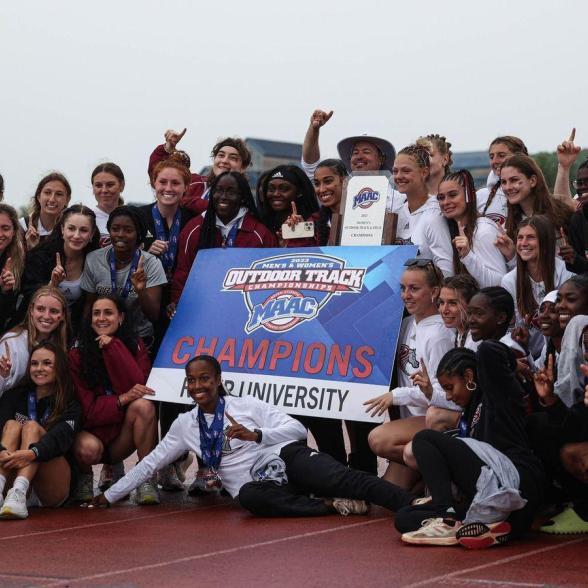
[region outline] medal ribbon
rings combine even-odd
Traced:
[[[216,404],[214,417],[209,427],[205,418],[204,413],[200,407],[198,410],[198,417],[202,458],[206,466],[214,471],[218,471],[221,462],[223,441],[223,430],[225,406],[225,400],[221,395]]]
[[[152,208],[152,216],[154,221],[155,231],[155,240],[168,241],[168,250],[159,257],[161,261],[167,276],[170,277],[177,253],[180,232],[181,216],[181,212],[179,208],[176,212],[169,233],[169,238],[167,238],[165,228],[165,221],[155,203]]]
[[[132,284],[131,279],[132,274],[136,271],[141,255],[140,249],[136,249],[134,253],[131,265],[124,285],[119,295],[122,299],[126,299],[130,292]],[[116,279],[117,275],[115,255],[112,249],[108,254],[109,266],[110,264],[111,283],[113,295],[117,293],[117,283]]]
[[[37,399],[35,391],[29,391],[28,396],[28,413],[29,419],[35,421],[44,426],[47,421],[49,417],[50,411],[50,407],[49,403],[40,422],[37,417]]]

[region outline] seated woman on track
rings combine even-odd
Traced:
[[[431,493],[431,502],[406,509],[397,513],[395,523],[405,543],[430,545],[462,545],[468,548],[481,548],[505,542],[509,536],[519,535],[529,528],[542,497],[543,468],[530,446],[526,433],[524,392],[517,378],[515,357],[509,348],[497,341],[483,341],[476,353],[464,348],[451,349],[441,360],[436,375],[448,398],[463,407],[464,411],[459,424],[459,439],[431,430],[420,431],[413,440],[412,450],[421,473]],[[452,492],[452,483],[463,494],[463,501],[458,503]]]
[[[310,449],[306,444],[306,429],[297,421],[270,405],[252,397],[228,397],[222,385],[220,364],[211,356],[201,355],[193,358],[186,365],[188,393],[197,405],[194,410],[180,415],[158,447],[122,479],[92,501],[93,506],[106,506],[117,501],[153,475],[155,471],[174,461],[187,450],[195,451],[210,471],[211,482],[226,489],[245,508],[256,516],[318,516],[332,514],[361,514],[367,511],[366,501],[394,510],[411,503],[411,496],[399,488],[371,474],[347,468],[328,455]],[[324,498],[310,497],[310,493]]]
[[[58,346],[49,342],[43,342],[32,349],[28,372],[30,383],[10,390],[4,395],[0,404],[0,429],[2,433],[0,448],[0,519],[27,519],[27,493],[31,488],[36,497],[32,504],[51,507],[61,506],[69,496],[71,483],[75,478],[69,454],[77,431],[81,422],[81,408],[74,395],[66,353]],[[2,495],[9,481],[13,483],[4,500]]]

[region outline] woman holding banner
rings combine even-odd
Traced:
[[[109,506],[151,477],[153,473],[176,459],[187,450],[194,451],[209,469],[209,483],[224,488],[245,508],[257,516],[322,516],[337,513],[344,515],[365,513],[368,509],[365,500],[394,511],[410,504],[412,497],[406,492],[374,475],[347,468],[328,455],[310,449],[306,444],[306,430],[302,425],[273,406],[256,398],[228,396],[223,388],[220,365],[214,357],[201,355],[193,358],[186,365],[188,393],[197,405],[195,409],[179,416],[166,436],[152,453],[105,493],[93,499],[91,506]]]
[[[411,489],[418,480],[418,474],[407,466],[405,459],[407,447],[416,433],[425,428],[444,430],[455,428],[459,417],[458,407],[453,403],[447,401],[444,393],[434,376],[423,391],[418,385],[427,379],[426,374],[435,375],[438,364],[444,354],[454,347],[454,335],[444,324],[436,306],[443,280],[441,272],[429,259],[418,258],[409,260],[405,263],[406,269],[401,278],[401,295],[407,311],[411,316],[403,320],[398,344],[397,359],[398,386],[389,392],[366,402],[366,411],[381,417],[392,406],[399,407],[400,419],[382,424],[370,432],[369,443],[374,453],[389,460],[389,466],[384,478],[406,489]]]

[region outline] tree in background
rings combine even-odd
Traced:
[[[557,173],[558,165],[557,152],[540,152],[532,156],[540,167],[546,179],[547,183],[551,190],[553,190]],[[588,149],[584,149],[579,154],[575,162],[570,169],[570,189],[573,195],[576,190],[572,187],[571,182],[576,176],[577,169],[588,157]]]

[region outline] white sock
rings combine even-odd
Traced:
[[[20,490],[25,494],[25,496],[28,491],[30,483],[28,479],[23,476],[17,476],[13,484],[13,488],[15,488]]]
[[[5,487],[6,481],[6,477],[0,474],[0,494],[1,496],[3,492]]]

